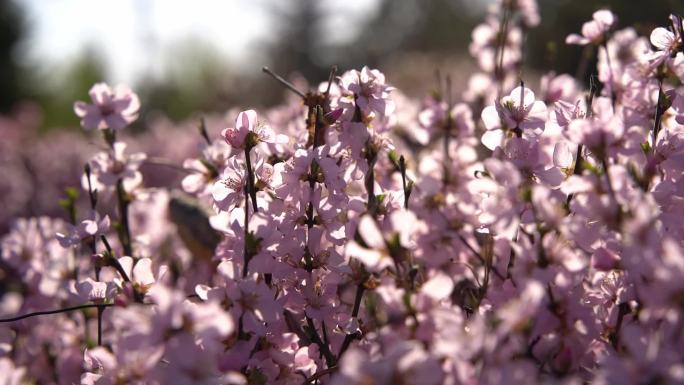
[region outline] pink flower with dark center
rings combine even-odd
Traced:
[[[674,58],[681,49],[683,44],[680,28],[682,27],[676,25],[678,18],[672,16],[670,17],[675,27],[674,31],[662,27],[658,27],[653,30],[650,35],[650,42],[656,49],[655,51],[647,55],[649,66],[652,68],[656,68],[669,59]]]
[[[239,113],[234,127],[224,129],[221,133],[222,137],[233,147],[242,149],[246,147],[252,147],[261,142],[275,144],[282,144],[288,142],[288,137],[281,134],[276,135],[269,126],[258,121],[256,111],[252,110],[247,110]]]
[[[118,261],[132,283],[135,289],[140,293],[146,294],[155,282],[164,275],[167,267],[163,266],[159,269],[156,279],[152,269],[152,260],[149,258],[140,258],[137,262],[128,256],[118,258]]]
[[[231,157],[231,150],[228,144],[224,140],[217,139],[202,150],[202,157],[185,159],[182,167],[188,170],[189,174],[183,178],[182,183],[183,190],[188,193],[203,195],[209,193],[210,188],[215,180],[219,177],[219,171],[226,167],[228,161]]]
[[[487,106],[482,112],[481,116],[487,131],[482,137],[482,142],[487,148],[494,149],[502,143],[507,134],[513,133],[517,136],[532,132],[536,135],[540,134],[543,130],[547,117],[547,110],[546,106],[543,102],[535,100],[535,94],[530,89],[523,87],[516,87],[509,95],[502,98],[495,102],[494,106]]]
[[[245,331],[255,332],[259,335],[265,335],[266,329],[263,324],[270,322],[274,322],[277,318],[280,307],[274,299],[272,290],[262,282],[255,282],[251,280],[245,280],[238,283],[234,290],[231,290],[228,295],[233,304],[231,312],[236,319],[243,318]]]
[[[363,119],[377,115],[384,117],[392,113],[395,107],[394,103],[390,97],[390,93],[394,88],[385,83],[385,75],[376,69],[371,69],[364,66],[361,71],[353,70],[347,72],[340,77],[340,86],[346,102],[355,102],[348,111],[353,112],[355,107],[359,108],[363,115],[361,118]]]
[[[212,194],[214,201],[219,208],[224,211],[229,211],[237,205],[242,198],[246,184],[246,171],[244,165],[239,162],[237,158],[232,158],[229,162],[228,167],[224,170],[223,175],[219,180],[215,182],[211,189]]]
[[[231,211],[244,197],[244,191],[247,181],[247,174],[246,165],[235,157],[228,161],[228,165],[219,179],[215,182],[211,188],[211,192],[214,202],[219,209],[223,211]],[[267,163],[258,153],[252,160],[254,167],[254,173],[256,177],[256,182],[257,187],[262,188],[271,187],[274,181],[274,167]]]

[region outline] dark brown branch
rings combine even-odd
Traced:
[[[306,98],[306,96],[303,92],[296,88],[293,84],[289,82],[279,75],[278,75],[269,69],[269,68],[265,66],[263,67],[262,68],[262,72],[266,73],[272,77],[277,81],[283,85],[288,89],[304,99]]]
[[[360,304],[363,297],[363,294],[365,290],[365,287],[363,283],[358,284],[351,316],[357,319],[360,308]],[[338,361],[342,355],[348,348],[351,343],[358,335],[356,332],[351,334],[347,334],[344,339],[338,354]]]
[[[307,385],[312,383],[327,375],[331,374],[337,371],[339,367],[335,366],[333,366],[328,368],[317,372],[303,382],[302,385]]]
[[[93,308],[104,308],[114,306],[114,303],[106,303],[102,304],[87,304],[64,308],[44,311],[40,311],[26,314],[10,318],[0,319],[0,323],[5,323],[14,322],[28,318],[36,316],[57,314],[62,313],[79,310]]]

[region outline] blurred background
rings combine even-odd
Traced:
[[[462,86],[476,67],[468,52],[472,29],[482,21],[490,0],[193,0],[0,0],[0,235],[7,230],[13,217],[36,215],[64,216],[57,203],[67,186],[78,185],[84,162],[98,150],[97,138],[82,131],[72,108],[75,100],[89,100],[87,92],[95,82],[126,83],[139,94],[143,107],[140,118],[126,134],[137,136],[130,146],[177,164],[198,153],[197,117],[207,115],[210,132],[216,133],[226,124],[225,111],[237,108],[266,108],[282,102],[285,89],[260,71],[263,65],[288,78],[316,84],[327,79],[330,66],[336,64],[342,71],[367,65],[385,72],[389,83],[398,87],[411,98],[423,98],[435,85],[435,71],[451,75],[456,86]],[[607,7],[619,15],[619,28],[633,26],[646,37],[655,26],[667,25],[669,13],[684,14],[683,0],[538,0],[541,24],[527,33],[524,76],[530,85],[544,71],[575,73],[582,48],[563,44],[566,35],[578,31],[597,9]],[[176,186],[181,175],[172,168],[147,165],[145,186]]]
[[[298,74],[315,83],[326,79],[331,64],[337,64],[341,70],[367,65],[379,68],[388,75],[389,81],[414,97],[429,89],[436,68],[464,80],[474,67],[467,50],[472,28],[480,22],[490,1],[482,0],[195,0],[0,0],[0,113],[10,113],[21,102],[35,101],[41,112],[41,130],[76,128],[78,122],[71,109],[74,100],[86,98],[89,87],[97,81],[128,84],[142,97],[145,114],[159,109],[172,119],[182,119],[195,112],[222,111],[234,106],[271,106],[282,99],[282,88],[260,72],[264,64],[288,78]],[[664,24],[670,12],[684,13],[684,3],[680,0],[616,0],[606,1],[538,0],[542,23],[530,32],[527,41],[526,65],[530,70],[545,69],[574,73],[580,49],[563,45],[565,35],[578,31],[594,10],[607,6],[620,16],[620,26],[633,25],[645,35],[655,26]]]

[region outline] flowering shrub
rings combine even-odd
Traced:
[[[148,188],[140,168],[152,158],[129,149],[119,133],[138,116],[138,97],[126,88],[96,84],[91,91],[92,104],[75,103],[83,128],[103,131],[103,149],[87,161],[82,178],[83,200],[71,189],[62,203],[71,221],[42,217],[16,220],[1,242],[1,267],[13,277],[0,302],[0,384],[41,383],[75,384],[476,384],[584,383],[607,384],[684,383],[684,68],[683,19],[672,15],[667,27],[655,28],[648,41],[629,28],[615,32],[617,16],[603,9],[566,41],[598,51],[597,79],[587,91],[570,75],[547,73],[534,91],[519,79],[524,34],[540,22],[535,1],[501,1],[474,31],[471,50],[482,70],[472,76],[461,103],[453,103],[450,80],[429,98],[414,102],[387,84],[381,71],[367,68],[349,71],[306,93],[285,82],[301,99],[265,112],[243,111],[214,139],[202,123],[203,147],[183,163],[184,179],[170,188]]]

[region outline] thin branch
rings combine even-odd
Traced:
[[[453,107],[452,96],[452,88],[451,77],[447,74],[446,81],[446,96],[447,100],[446,119],[444,130],[443,153],[444,151],[443,168],[443,189],[445,192],[450,180],[449,168],[451,164],[451,159],[449,154],[451,133],[453,126],[453,119],[451,111]]]
[[[242,274],[243,278],[247,276],[248,270],[248,266],[250,258],[250,252],[248,243],[249,235],[249,190],[248,186],[245,186],[244,191],[245,204],[244,205],[244,245],[243,249],[244,255],[244,262]]]
[[[507,37],[508,26],[510,17],[510,6],[506,6],[500,23],[497,48],[497,55],[496,59],[495,76],[498,82],[498,88],[497,97],[501,97],[502,91],[504,74],[503,67],[503,60],[504,56]]]
[[[404,208],[408,210],[409,206],[409,201],[412,190],[413,183],[410,179],[407,184],[406,167],[405,157],[402,154],[399,159],[399,163],[402,180],[402,185],[404,193]]]
[[[150,165],[167,167],[182,173],[188,173],[188,174],[193,172],[193,170],[183,167],[170,161],[169,160],[157,157],[148,157],[143,163]]]
[[[612,200],[619,206],[619,202],[617,201],[615,193],[609,173],[609,163],[606,157],[605,156],[601,158],[601,163],[604,170],[604,172],[606,179],[607,184],[608,192]]]
[[[250,155],[250,150],[251,150],[250,146],[246,146],[244,152],[246,163],[247,173],[248,171],[247,180],[247,189],[251,199],[254,213],[256,213],[258,210],[256,195],[256,191],[254,179],[254,173],[252,167]]]
[[[133,256],[133,254],[128,216],[129,198],[123,184],[123,179],[119,179],[116,188],[120,219],[121,228],[119,232],[119,236],[122,247],[123,247],[124,255]]]
[[[91,178],[91,168],[89,163],[86,163],[84,170],[86,177],[88,188],[89,197],[91,208],[94,211],[96,207],[97,201],[97,190],[92,189]]]
[[[590,77],[590,82],[589,93],[586,98],[587,110],[584,117],[592,117],[592,109],[594,94],[596,89],[595,80],[593,74]],[[583,158],[582,160],[583,145],[580,143],[577,148],[575,159],[575,163],[573,171],[573,175],[578,176],[582,174],[583,168]],[[573,198],[573,194],[569,194],[566,201],[566,205],[569,211],[570,202]]]
[[[330,72],[327,86],[326,90],[324,94],[326,98],[328,97],[333,81],[338,69],[336,65],[333,65]]]
[[[461,241],[485,266],[487,265],[487,263],[484,257],[470,245],[468,241],[461,234],[457,232],[456,234]],[[506,279],[494,266],[491,266],[491,270],[503,281]]]
[[[102,345],[102,320],[105,307],[104,307],[100,305],[100,306],[97,307],[97,345],[100,346]]]
[[[661,127],[661,123],[663,114],[663,106],[662,106],[664,94],[662,90],[662,79],[659,79],[659,90],[656,108],[654,120],[654,124],[652,132],[652,148],[655,149],[657,137]]]
[[[614,77],[612,68],[610,55],[607,44],[607,39],[604,39],[603,47],[605,52],[609,75],[610,93],[613,110],[615,109],[616,97],[615,90]]]
[[[333,366],[326,369],[317,372],[303,382],[302,385],[307,385],[312,383],[327,375],[331,374],[337,371],[339,367],[335,366]]]
[[[108,241],[104,234],[100,238],[105,248],[109,254],[113,255],[113,251],[111,246]]]
[[[329,347],[321,338],[312,319],[310,317],[306,316],[307,325],[310,331],[311,336],[313,341],[319,346],[321,352],[325,358],[328,367],[333,367],[336,363],[335,357],[333,355]]]
[[[13,322],[32,317],[36,316],[57,314],[62,313],[79,310],[91,308],[97,308],[99,307],[104,308],[114,306],[114,303],[105,303],[103,304],[87,304],[70,307],[51,310],[34,312],[10,318],[0,319],[0,323],[6,323]]]
[[[581,56],[580,62],[578,66],[575,75],[575,80],[581,83],[584,83],[588,68],[594,56],[594,51],[596,47],[595,45],[586,45],[582,51]]]
[[[95,212],[97,203],[97,190],[93,190],[91,182],[91,171],[90,164],[86,162],[85,171],[86,176],[91,207],[92,211]],[[101,347],[102,341],[102,318],[105,307],[101,306],[97,306],[97,345]],[[100,260],[97,260],[94,267],[95,277],[95,281],[100,281],[100,277],[101,267]],[[93,256],[97,254],[96,239],[91,240],[89,243]],[[106,245],[111,256],[111,249],[107,242]]]
[[[111,246],[105,236],[101,234],[101,239],[109,255],[108,260],[108,264],[115,268],[120,275],[121,275],[125,282],[131,282],[130,278],[119,262],[115,257],[112,250]]]
[[[212,144],[211,139],[210,139],[206,129],[206,124],[205,119],[203,116],[200,121],[199,132],[207,144],[207,145],[211,146]]]
[[[270,70],[268,67],[264,66],[261,71],[269,75],[286,87],[288,89],[304,99],[306,98],[306,96],[303,92],[298,89],[291,83],[279,75]]]
[[[618,305],[618,314],[617,318],[616,325],[613,331],[609,336],[609,340],[613,348],[617,351],[619,346],[620,338],[620,329],[622,328],[624,317],[630,313],[630,308],[628,303],[624,302]]]
[[[357,318],[360,308],[360,304],[363,297],[363,294],[365,290],[365,287],[363,283],[359,283],[357,286],[357,292],[356,290],[355,300],[352,311],[351,318]],[[354,338],[356,337],[357,333],[347,334],[344,339],[337,357],[339,360],[344,352],[346,351]]]

